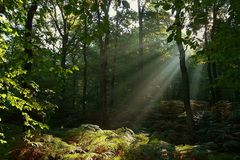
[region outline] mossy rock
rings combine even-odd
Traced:
[[[206,160],[208,159],[209,151],[204,147],[206,146],[196,145],[193,146],[189,145],[179,145],[175,147],[176,151],[175,153],[175,157],[176,159],[193,160],[191,159],[198,160]]]
[[[168,143],[163,141],[153,140],[154,141],[149,141],[149,143],[140,145],[137,147],[136,147],[129,151],[129,152],[126,157],[127,160],[146,160],[144,159],[151,160],[169,160],[174,159],[174,150],[175,150],[174,146]]]

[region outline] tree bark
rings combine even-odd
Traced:
[[[209,83],[210,87],[209,85],[210,91],[210,106],[212,106],[215,102],[216,104],[216,95],[215,90],[213,86],[214,82],[213,83],[212,70],[212,64],[211,64],[209,56],[208,57],[208,62],[207,67],[208,75]]]
[[[108,99],[107,93],[108,79],[108,74],[107,70],[108,66],[108,60],[107,49],[109,41],[109,31],[108,31],[103,34],[105,35],[101,35],[97,38],[99,38],[100,56],[100,104],[102,116],[101,117],[101,122],[103,127],[108,128],[109,126],[109,118]],[[110,26],[109,25],[109,10],[111,2],[111,0],[104,0],[102,5],[101,7],[103,11],[104,15],[104,17],[101,17],[101,13],[99,9],[101,9],[99,8],[97,13],[98,19],[98,29],[100,33],[102,29],[99,27],[103,26],[101,25],[101,21],[102,19],[105,20],[106,25]],[[96,0],[95,3],[100,7],[98,1]]]
[[[62,48],[61,57],[62,55],[61,62],[61,66],[64,72],[66,69],[66,63],[67,51],[68,35],[66,35],[65,32],[62,38]],[[65,97],[66,83],[66,78],[64,74],[62,78],[61,94],[62,98],[61,100],[61,104],[64,105],[65,101]]]
[[[221,98],[221,94],[220,91],[221,93],[219,86],[217,85],[218,81],[217,83],[218,80],[216,79],[218,79],[217,66],[216,62],[213,62],[212,64],[212,68],[213,82],[215,85],[215,102],[219,101]]]
[[[36,1],[33,1],[27,13],[27,18],[25,22],[25,32],[24,36],[25,41],[24,46],[24,51],[26,58],[25,56],[24,70],[27,70],[25,71],[30,72],[32,67],[33,56],[32,41],[32,37],[33,23],[33,19],[36,12],[38,6]]]
[[[212,70],[212,66],[210,61],[210,57],[211,56],[207,55],[208,62],[207,64],[207,68],[209,83],[209,91],[210,95],[209,100],[209,105],[212,106],[216,101],[216,96],[215,91],[213,87],[214,82],[213,84]],[[204,50],[207,51],[208,39],[207,33],[208,27],[207,29],[208,20],[204,27],[205,28],[204,33]],[[206,14],[208,13],[208,9],[206,9]]]
[[[77,85],[77,75],[76,71],[73,71],[73,83],[72,81],[73,85],[72,88],[73,86],[72,91],[73,91],[72,94],[72,105],[75,110],[76,103],[76,99]]]
[[[190,97],[189,80],[188,73],[185,62],[185,52],[184,47],[182,41],[182,35],[181,31],[182,25],[180,21],[180,10],[177,10],[177,12],[175,18],[175,22],[177,26],[176,37],[176,41],[177,45],[180,55],[180,67],[182,75],[183,94],[183,100],[186,113],[187,117],[187,121],[190,132],[191,135],[193,131],[193,116],[191,107],[190,102]]]
[[[217,63],[215,59],[214,58],[212,64],[211,62],[212,72],[212,77],[213,81],[212,79],[214,86],[215,84],[214,88],[215,96],[215,102],[219,101],[221,98],[220,88],[217,85],[218,78],[217,67]],[[218,9],[216,5],[217,4],[214,4],[213,9],[213,21],[211,33],[211,38],[213,41],[214,37],[216,31],[217,21],[217,15]]]
[[[83,93],[82,104],[82,108],[84,118],[86,115],[85,116],[86,112],[86,106],[87,100],[86,102],[87,95],[87,91],[88,79],[87,81],[88,71],[87,73],[88,69],[88,64],[86,52],[87,46],[86,41],[84,41],[83,48],[83,53],[82,51],[84,63],[83,74],[83,88],[82,95]],[[86,39],[87,35],[87,18],[85,18],[84,23],[84,36]]]
[[[64,72],[67,68],[66,63],[66,59],[68,52],[67,54],[68,50],[68,44],[69,40],[67,21],[64,17],[63,11],[61,10],[60,9],[61,13],[63,22],[63,27],[62,42],[61,61],[61,66]],[[62,80],[61,97],[62,95],[61,104],[64,105],[65,103],[65,97],[66,83],[66,79],[65,75],[63,75]]]
[[[110,94],[109,107],[114,107],[115,91],[115,78],[116,74],[115,76],[116,66],[117,57],[118,49],[118,42],[119,30],[118,32],[119,24],[121,23],[120,21],[122,20],[118,19],[116,20],[116,24],[115,29],[116,27],[115,36],[115,41],[113,54],[112,61],[112,72],[110,86],[111,84],[110,89]],[[115,9],[117,13],[118,6],[118,4]]]
[[[178,48],[180,55],[180,67],[182,75],[183,94],[183,100],[185,109],[187,116],[187,120],[189,128],[192,132],[193,126],[193,116],[191,107],[190,102],[190,97],[189,80],[188,73],[185,62],[185,53],[184,48],[182,43],[178,42],[177,43]]]
[[[144,50],[143,43],[144,34],[143,31],[143,18],[144,6],[141,6],[141,0],[138,0],[138,13],[139,29],[139,45],[138,50],[140,58],[139,67],[142,73],[143,71],[143,51],[144,53],[143,48]]]
[[[117,38],[116,36],[115,48],[115,52],[113,56],[112,65],[112,70],[111,81],[110,92],[110,96],[109,107],[113,107],[114,106],[115,90],[115,77],[116,63],[116,59],[117,45],[118,41],[117,43]]]

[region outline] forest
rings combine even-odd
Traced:
[[[0,160],[240,160],[240,155],[240,5],[239,0],[0,0]]]

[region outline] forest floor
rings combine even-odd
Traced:
[[[194,134],[191,138],[185,122],[185,115],[182,102],[176,101],[165,101],[151,110],[145,118],[142,125],[146,132],[144,133],[134,133],[131,129],[124,127],[113,130],[102,130],[99,126],[90,124],[84,124],[77,128],[69,129],[59,129],[51,130],[44,134],[35,135],[31,140],[31,143],[27,144],[20,143],[21,135],[16,136],[18,128],[14,127],[9,127],[10,134],[7,135],[8,143],[0,146],[0,159],[25,160],[37,160],[46,159],[53,160],[57,159],[70,160],[118,160],[122,159],[129,160],[215,160],[235,160],[240,159],[239,153],[240,145],[240,127],[239,123],[240,117],[240,111],[238,105],[227,102],[219,102],[209,110],[206,110],[206,102],[192,101],[192,105],[194,113],[194,117],[195,127]],[[18,137],[17,139],[12,137]]]

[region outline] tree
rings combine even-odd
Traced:
[[[139,66],[141,71],[143,72],[143,61],[144,45],[144,32],[143,27],[144,29],[143,25],[145,10],[146,5],[147,1],[144,2],[144,3],[140,0],[136,1],[138,2],[138,16],[139,32],[139,46],[138,50],[140,58],[140,61]]]
[[[29,78],[30,72],[32,68],[33,60],[33,20],[35,15],[37,11],[37,1],[23,3],[22,1],[9,2],[14,5],[9,5],[9,3],[1,3],[2,6],[4,6],[4,11],[2,16],[5,15],[2,22],[4,25],[0,27],[0,38],[1,36],[0,45],[0,62],[1,68],[0,77],[0,109],[2,110],[1,115],[3,119],[3,123],[8,123],[7,118],[13,114],[17,115],[13,118],[21,117],[21,122],[27,129],[27,135],[30,135],[30,130],[35,130],[37,126],[42,129],[47,128],[43,120],[46,115],[46,110],[51,109],[50,107],[51,105],[47,102],[42,102],[37,99],[37,94],[39,87],[36,83]],[[24,37],[24,43],[21,42],[21,37]],[[25,10],[21,7],[24,5],[26,6]],[[0,138],[0,142],[6,142],[1,139]],[[2,132],[0,136],[3,136]],[[23,30],[19,29],[22,28]]]
[[[102,3],[100,3],[96,0],[95,0],[95,4],[97,8],[97,21],[98,27],[97,25],[98,33],[98,38],[100,53],[100,104],[102,116],[102,125],[108,127],[108,121],[109,117],[108,103],[107,89],[108,83],[108,76],[107,72],[108,66],[108,57],[107,52],[109,40],[109,32],[110,34],[109,27],[109,11],[112,0],[103,0]]]
[[[26,61],[23,68],[28,72],[30,72],[32,67],[33,55],[32,44],[33,21],[34,16],[37,10],[38,4],[37,6],[37,1],[33,1],[27,13],[27,17],[25,23],[25,29],[24,40],[25,38],[24,47],[24,51],[26,55]]]
[[[175,24],[177,28],[176,31],[175,40],[177,44],[178,49],[180,54],[180,67],[182,74],[183,93],[183,100],[185,109],[187,116],[187,121],[190,131],[192,131],[193,127],[193,117],[192,110],[190,104],[190,95],[189,82],[188,73],[185,62],[185,50],[182,41],[182,31],[181,31],[183,26],[182,26],[180,17],[181,11],[181,9],[177,8],[175,18]]]
[[[189,34],[187,30],[187,36],[183,37],[182,33],[182,29],[184,28],[186,24],[184,24],[185,19],[184,15],[187,15],[187,10],[184,11],[185,4],[184,1],[172,1],[174,2],[170,2],[162,3],[163,8],[167,10],[172,9],[172,12],[175,12],[175,20],[174,24],[167,29],[167,31],[172,31],[168,38],[168,42],[170,42],[173,40],[175,40],[179,51],[180,67],[182,75],[182,93],[185,111],[187,116],[186,118],[188,126],[190,131],[190,135],[192,134],[193,130],[193,115],[190,103],[190,96],[189,81],[188,72],[186,67],[185,58],[185,51],[183,43],[189,45],[189,37],[191,33]]]

